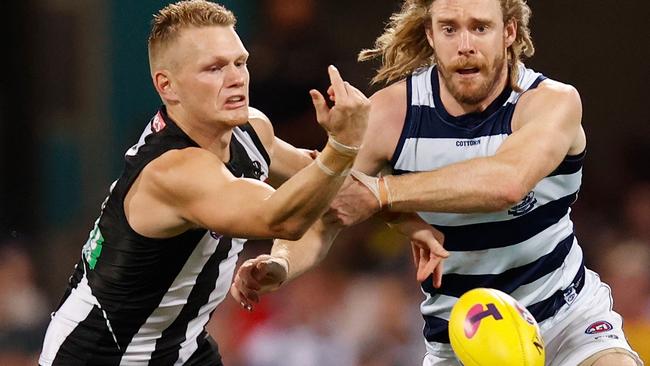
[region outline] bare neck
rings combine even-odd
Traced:
[[[487,97],[478,103],[474,104],[468,104],[458,101],[451,93],[446,86],[444,82],[442,82],[442,77],[438,71],[440,90],[440,97],[445,109],[450,115],[455,117],[470,113],[481,112],[487,109],[487,108],[503,91],[506,85],[508,78],[508,71],[507,68],[501,74],[499,81],[495,85],[490,92]]]
[[[184,109],[167,106],[167,115],[176,123],[181,130],[185,133],[202,148],[207,150],[213,153],[220,158],[223,162],[227,162],[230,158],[229,146],[232,136],[232,127],[220,122],[199,121],[187,113]]]

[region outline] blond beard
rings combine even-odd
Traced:
[[[484,101],[492,92],[498,83],[504,71],[504,66],[507,55],[507,50],[504,49],[504,53],[500,54],[494,61],[492,69],[487,72],[489,72],[488,76],[475,90],[467,92],[463,91],[452,81],[453,73],[449,71],[449,68],[438,62],[440,73],[445,86],[455,100],[462,104],[472,106],[477,105]],[[489,77],[491,73],[494,77]]]

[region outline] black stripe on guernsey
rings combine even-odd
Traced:
[[[68,286],[59,304],[56,309],[58,311],[70,295],[73,289],[76,289],[79,283],[83,277],[83,268],[84,264],[82,259],[75,266],[74,272],[70,277],[68,282]]]
[[[567,175],[576,173],[582,169],[583,164],[586,153],[586,150],[581,153],[576,155],[568,155],[553,172],[548,175],[548,177],[560,175]]]
[[[527,309],[531,313],[538,323],[540,323],[555,315],[566,302],[564,292],[559,290],[548,298],[535,304],[528,306]],[[425,325],[423,332],[425,339],[430,342],[445,343],[450,343],[448,332],[448,321],[431,315],[422,315],[425,321]],[[572,283],[577,294],[581,291],[584,284],[585,267],[582,264]]]
[[[556,223],[567,213],[569,206],[576,200],[577,192],[541,206],[526,214],[511,220],[473,224],[461,226],[452,226],[432,225],[445,235],[445,249],[452,251],[473,251],[510,246],[527,240]]]
[[[157,340],[155,349],[152,354],[150,364],[153,365],[173,365],[179,357],[180,344],[186,339],[186,332],[188,323],[198,315],[200,308],[208,302],[210,295],[214,289],[220,273],[219,266],[223,260],[227,258],[228,254],[232,247],[232,238],[222,237],[215,252],[210,258],[196,279],[196,283],[192,289],[185,305],[174,321],[167,329],[163,331],[161,337]]]
[[[484,287],[497,289],[507,293],[511,293],[520,286],[530,283],[552,272],[561,266],[573,245],[575,235],[571,234],[556,245],[553,251],[528,264],[519,267],[513,268],[499,274],[473,275],[451,273],[443,275],[442,280],[442,287],[438,289],[433,288],[431,276],[422,282],[422,289],[433,296],[439,294],[456,297],[459,297],[466,292],[474,288]]]
[[[173,238],[152,240],[147,242],[123,241],[126,236],[101,228],[105,238],[105,247],[94,270],[89,271],[87,275],[95,296],[106,311],[122,351],[126,350],[135,335],[151,314],[158,306],[176,277],[181,270],[201,239],[205,234],[205,230],[191,230]],[[120,284],[128,284],[129,288],[118,297],[111,296],[115,287],[124,286]],[[136,261],[136,257],[128,254],[133,251],[146,254],[146,260]],[[97,352],[104,350],[96,347]],[[178,245],[179,242],[186,245]],[[110,247],[111,243],[116,247]]]
[[[68,336],[59,349],[52,364],[54,366],[68,366],[97,365],[108,366],[119,365],[120,361],[119,351],[107,326],[101,310],[94,305],[88,316],[81,322],[76,327]],[[97,349],[108,350],[112,348],[113,352],[96,352]]]
[[[239,126],[238,125],[239,129],[247,133],[250,137],[257,149],[262,155],[268,165],[272,164],[271,163],[270,158],[264,146],[260,140],[256,132],[250,123],[246,123],[246,124]]]

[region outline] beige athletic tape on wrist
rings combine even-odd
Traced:
[[[388,208],[392,208],[392,196],[386,180],[384,177],[372,177],[365,174],[359,171],[355,170],[351,170],[350,174],[358,181],[361,183],[372,192],[379,204],[379,209]]]
[[[341,177],[349,175],[350,171],[350,168],[346,169],[341,172],[337,172],[331,169],[324,164],[321,160],[321,156],[320,155],[314,159],[314,160],[316,164],[326,175],[331,176],[337,176]]]
[[[360,147],[351,146],[345,145],[339,142],[334,138],[330,135],[328,139],[328,144],[335,150],[340,153],[346,156],[355,156],[359,153]]]

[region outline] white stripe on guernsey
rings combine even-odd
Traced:
[[[170,326],[178,316],[183,307],[187,303],[187,299],[196,283],[196,279],[211,256],[215,251],[221,240],[214,240],[207,231],[188,259],[157,307],[134,336],[121,359],[120,365],[129,365],[145,363],[149,361],[155,349],[157,340],[162,336],[162,332]]]
[[[528,284],[520,286],[511,295],[519,301],[522,305],[527,306],[540,302],[550,297],[557,291],[568,287],[582,264],[582,250],[574,239],[573,245],[562,266],[556,270]],[[444,295],[431,295],[423,291],[427,297],[419,307],[423,315],[428,315],[437,317],[449,321],[451,309],[458,299],[456,297]]]
[[[396,169],[416,172],[417,171],[428,171],[437,169],[447,165],[463,161],[474,158],[490,156],[494,155],[499,147],[507,137],[507,133],[498,135],[484,136],[469,140],[460,138],[407,138],[404,143],[402,150],[398,159],[394,167]],[[469,146],[457,146],[458,143],[466,143],[472,140],[473,145]]]
[[[541,74],[534,71],[525,67],[522,63],[519,63],[519,72],[517,85],[524,91],[528,90]],[[518,100],[522,93],[520,93],[513,91],[508,99],[504,105],[509,103],[514,105]]]
[[[145,137],[149,135],[153,132],[151,123],[148,123],[141,135],[138,142],[128,150],[125,154],[127,156],[134,156],[138,153],[139,148],[145,144]]]
[[[416,106],[424,106],[435,107],[433,96],[431,80],[431,74],[433,71],[433,67],[422,68],[417,70],[413,73],[412,78],[411,90],[412,92],[411,105]]]
[[[575,239],[574,240],[572,247],[561,267],[557,270],[531,283],[521,286],[511,294],[516,298],[525,306],[528,306],[546,299],[559,290],[567,288],[570,285],[583,262],[583,255],[582,250]]]
[[[223,301],[229,290],[237,260],[238,254],[242,249],[246,239],[240,239],[232,238],[232,247],[228,254],[228,259],[223,261],[219,266],[219,275],[214,289],[210,295],[207,303],[201,307],[197,316],[188,323],[185,340],[181,345],[179,352],[179,357],[175,365],[183,365],[192,355],[198,348],[197,338],[208,322],[210,318],[210,313]]]
[[[79,324],[87,318],[97,301],[90,293],[85,274],[76,288],[72,289],[71,293],[65,301],[54,315],[46,333],[42,352],[39,359],[39,364],[43,366],[47,366],[51,365],[55,358],[57,353],[65,340],[74,330]]]
[[[258,151],[257,147],[254,143],[250,137],[247,132],[242,131],[238,129],[234,129],[233,134],[237,139],[241,143],[245,149],[251,161],[257,161],[261,164],[263,176],[259,177],[260,181],[265,181],[268,177],[269,167],[261,153]]]
[[[567,175],[559,175],[545,178],[538,183],[534,189],[534,197],[537,201],[534,210],[546,204],[579,191],[582,177],[582,172],[581,170],[573,174]],[[457,214],[453,213],[420,212],[418,213],[427,223],[445,226],[459,226],[482,223],[505,221],[514,219],[518,217],[508,214],[508,210],[504,210],[499,212],[487,213]]]
[[[527,240],[511,246],[484,250],[461,252],[452,251],[444,264],[444,274],[478,275],[497,274],[531,263],[556,249],[553,243],[558,243],[573,233],[573,225],[568,214],[555,224]]]

